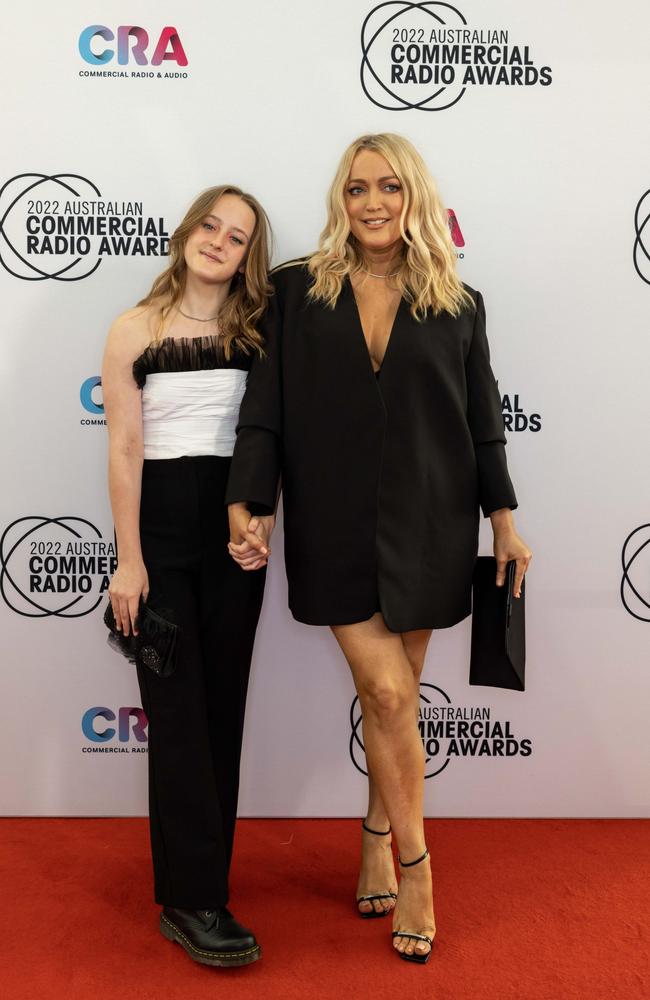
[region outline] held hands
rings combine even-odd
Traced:
[[[505,508],[490,514],[494,536],[494,553],[497,563],[497,569],[496,582],[497,586],[504,586],[505,580],[507,563],[512,560],[516,560],[516,566],[513,593],[516,598],[520,598],[523,579],[532,558],[532,554],[525,542],[520,538],[515,529],[512,513],[509,509]]]
[[[244,571],[255,570],[267,565],[271,551],[269,541],[275,522],[275,516],[252,516],[244,503],[230,504],[228,509],[230,528],[230,540],[228,547],[231,556]]]
[[[111,580],[108,590],[117,627],[126,636],[138,634],[136,624],[139,603],[141,595],[146,602],[149,591],[149,585],[147,572],[144,564],[141,560],[139,563],[120,563]]]

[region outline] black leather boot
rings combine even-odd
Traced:
[[[252,963],[261,958],[261,950],[252,932],[238,923],[226,907],[222,907],[212,910],[189,910],[164,907],[160,917],[160,930],[165,937],[180,944],[194,961],[204,964],[219,966],[240,966]]]

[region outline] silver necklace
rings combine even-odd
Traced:
[[[218,315],[208,318],[201,318],[192,316],[186,313],[178,306],[178,310],[181,315],[186,318],[190,320],[205,323],[214,321],[218,319]]]
[[[375,278],[388,278],[396,276],[400,271],[396,271],[389,274],[375,274],[371,272],[364,270],[363,273]]]

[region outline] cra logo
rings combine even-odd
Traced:
[[[188,60],[176,27],[164,26],[157,36],[157,40],[152,46],[150,33],[143,27],[131,25],[121,25],[114,29],[103,25],[93,24],[84,28],[80,34],[78,43],[79,53],[86,63],[95,66],[108,65],[115,57],[118,65],[125,66],[134,63],[139,66],[160,66],[164,61],[174,62],[179,66],[188,66]]]

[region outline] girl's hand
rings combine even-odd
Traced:
[[[140,597],[146,602],[149,592],[148,575],[144,564],[141,560],[139,563],[119,563],[118,567],[112,578],[108,589],[117,628],[122,631],[124,636],[129,636],[130,632],[137,636],[137,616]]]
[[[228,547],[229,553],[243,570],[254,570],[266,565],[271,551],[268,543],[276,520],[273,515],[251,517],[250,513],[244,504],[234,504],[229,506],[229,517],[231,537]]]

